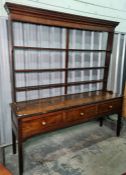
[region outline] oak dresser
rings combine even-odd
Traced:
[[[99,119],[101,127],[104,117],[113,114],[118,114],[116,135],[120,136],[122,101],[122,96],[107,90],[107,84],[110,60],[112,49],[114,30],[118,23],[113,21],[102,20],[64,13],[35,8],[17,4],[10,3],[6,3],[5,7],[8,13],[9,19],[9,35],[10,57],[11,78],[12,84],[12,98],[13,100],[11,104],[12,118],[13,153],[16,153],[16,138],[18,142],[19,174],[23,175],[23,142],[27,139],[33,136],[78,124],[95,119]]]

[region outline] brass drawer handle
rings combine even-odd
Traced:
[[[82,116],[85,114],[82,112],[79,114]]]
[[[114,107],[111,105],[108,107],[111,109]]]
[[[42,125],[46,125],[46,122],[44,121],[41,122]]]

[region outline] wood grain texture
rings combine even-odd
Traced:
[[[21,122],[22,122],[22,126],[21,130],[22,134],[22,139],[25,140],[25,139],[35,135],[38,134],[47,132],[68,126],[70,126],[78,123],[82,123],[89,120],[97,118],[101,116],[102,116],[114,113],[120,113],[121,109],[122,101],[119,97],[118,99],[112,99],[106,102],[99,102],[92,105],[88,104],[86,106],[78,107],[74,106],[74,108],[70,108],[61,110],[61,108],[59,112],[53,112],[45,114],[31,116],[23,118],[20,118]]]
[[[117,99],[119,100],[113,100],[108,102],[100,103],[98,106],[98,112],[103,114],[104,112],[115,111],[116,112],[117,110],[117,112],[121,110],[122,103],[120,102],[123,100],[119,99],[121,100]]]
[[[20,118],[23,117],[36,114],[43,114],[51,112],[59,111],[65,109],[66,109],[87,105],[87,104],[89,105],[100,102],[103,102],[118,98],[121,98],[121,96],[117,94],[113,94],[110,92],[99,91],[95,91],[93,92],[81,93],[77,94],[67,95],[57,97],[53,97],[42,99],[34,100],[23,102],[12,103],[11,106],[16,115]]]

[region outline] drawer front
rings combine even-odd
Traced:
[[[115,100],[117,101],[114,100],[112,101],[111,101],[99,104],[98,107],[98,113],[112,112],[117,112],[121,110],[121,105],[122,107],[121,103],[122,104],[121,100]]]
[[[36,116],[25,118],[22,119],[22,138],[25,139],[37,134],[46,132],[60,128],[62,128],[68,126],[73,123],[78,123],[82,121],[82,122],[94,117],[97,113],[97,106],[95,105],[96,106],[83,107],[79,107],[75,109],[70,109],[66,111],[62,112],[57,112],[52,114],[48,114],[37,116]]]
[[[54,112],[49,114],[45,114],[37,116],[29,117],[21,119],[22,140],[23,139],[25,139],[37,134],[46,132],[69,126],[73,124],[75,124],[90,120],[91,119],[96,118],[97,116],[113,112],[119,112],[121,109],[122,101],[120,100],[113,100],[106,102],[102,103],[98,103],[94,105],[86,106],[82,107],[78,107],[71,109],[66,110],[58,112]]]
[[[44,132],[51,130],[51,128],[52,128],[57,125],[58,126],[60,126],[60,123],[64,122],[63,121],[63,113],[61,112],[59,113],[55,113],[47,115],[43,115],[31,117],[27,118],[22,121],[22,136],[23,138],[27,138],[34,135]]]
[[[83,107],[77,108],[72,110],[72,109],[65,112],[65,121],[71,122],[77,120],[75,121],[83,120],[81,121],[85,120],[85,121],[94,117],[95,117],[95,116],[97,113],[97,105],[93,105],[95,106]]]

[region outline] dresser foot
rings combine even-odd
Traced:
[[[19,168],[19,175],[23,175],[23,153],[22,146],[22,142],[23,141],[19,140],[18,145],[18,154]]]
[[[16,137],[14,131],[12,129],[12,146],[13,154],[16,154]]]
[[[119,138],[120,135],[121,127],[121,115],[118,114],[117,125],[116,134]]]
[[[101,117],[99,120],[100,123],[99,124],[100,127],[104,126],[103,125],[103,120],[105,120]]]

